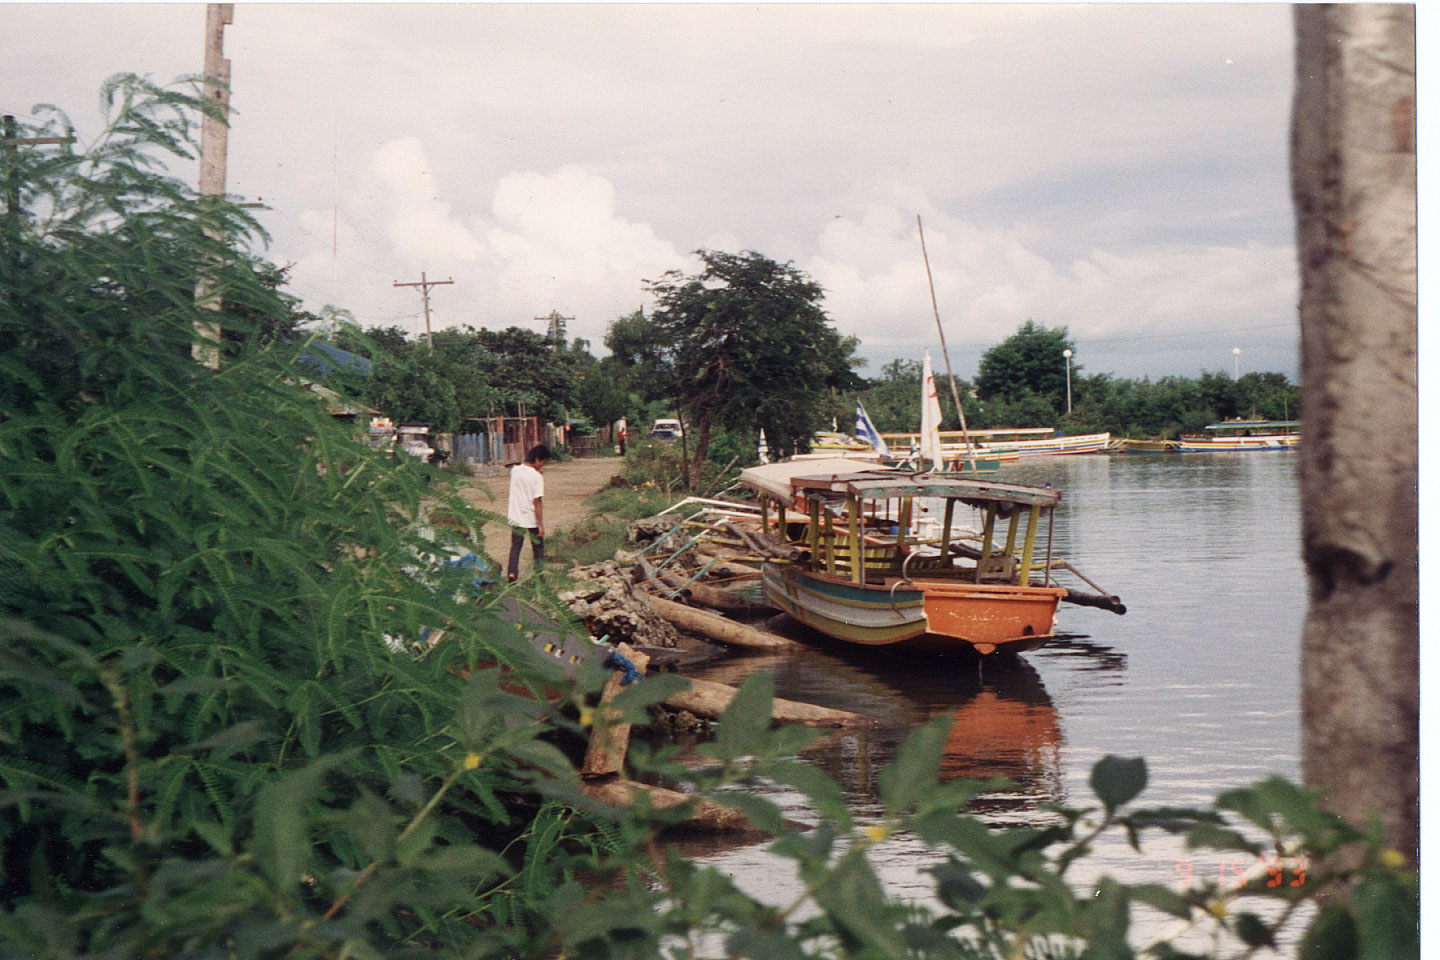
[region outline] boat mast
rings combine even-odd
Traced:
[[[920,215],[917,213],[916,218],[925,266],[934,315],[953,396],[959,416],[965,455],[970,456],[973,469],[978,469],[972,450],[965,418],[952,368],[943,330],[940,320],[931,270],[926,249]]]

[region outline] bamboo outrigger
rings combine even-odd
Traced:
[[[879,469],[863,463],[839,459],[827,461],[793,461],[742,470],[741,483],[760,496],[762,533],[788,538],[799,554],[788,559],[775,554],[764,566],[763,583],[768,602],[800,621],[836,639],[872,646],[890,645],[932,652],[972,650],[981,654],[1034,649],[1051,639],[1056,608],[1061,598],[1122,613],[1125,608],[1113,594],[1085,594],[1054,583],[1053,570],[1074,568],[1050,555],[1048,523],[1042,539],[1042,518],[1050,518],[1062,495],[1053,489],[926,473]],[[920,539],[911,535],[920,499],[941,501],[945,507],[938,538]],[[982,529],[958,535],[954,525],[957,503],[979,509]]]

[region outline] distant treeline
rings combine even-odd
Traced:
[[[518,327],[495,331],[465,326],[434,332],[432,349],[423,338],[394,327],[362,330],[339,322],[332,342],[373,361],[365,374],[351,373],[348,391],[398,419],[428,422],[438,430],[455,430],[465,417],[526,412],[550,421],[578,420],[596,427],[626,417],[638,439],[654,416],[673,416],[688,406],[649,358],[662,351],[635,331],[648,332],[654,321],[640,313],[615,321],[605,339],[612,355],[597,359],[586,340],[558,341]],[[1250,372],[1236,379],[1224,372],[1202,372],[1198,377],[1122,378],[1103,373],[1088,375],[1071,356],[1068,413],[1064,350],[1076,351],[1066,327],[1050,329],[1028,321],[1012,335],[983,354],[975,380],[957,379],[967,425],[973,429],[1051,427],[1066,433],[1107,431],[1121,437],[1173,437],[1228,418],[1299,419],[1299,389],[1281,373]],[[789,405],[817,427],[853,432],[856,400],[860,400],[881,432],[910,432],[919,428],[921,362],[898,359],[884,366],[877,378],[850,376],[844,386],[811,391]],[[765,427],[775,450],[779,424],[715,424],[709,459],[752,458],[759,427]],[[936,376],[945,430],[961,426],[942,365]],[[834,367],[846,367],[857,344],[852,338],[837,347]],[[342,369],[328,379],[348,378]]]
[[[1299,419],[1299,388],[1279,372],[1248,373],[1236,379],[1222,372],[1203,372],[1199,377],[1167,376],[1157,380],[1120,378],[1107,374],[1082,375],[1080,365],[1071,359],[1068,414],[1064,349],[1076,350],[1065,327],[1050,329],[1027,322],[1012,336],[983,355],[975,382],[956,378],[968,427],[976,429],[1015,427],[1052,427],[1067,433],[1107,431],[1122,437],[1173,437],[1224,419]],[[911,360],[898,360],[884,366],[881,377],[867,381],[865,389],[832,398],[833,416],[844,430],[851,430],[856,399],[860,400],[881,432],[904,432],[919,429],[921,363]],[[936,374],[945,430],[961,426],[943,370]]]

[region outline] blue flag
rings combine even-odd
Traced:
[[[890,451],[871,421],[862,404],[857,399],[856,420],[856,437],[869,443],[883,457],[890,457]]]

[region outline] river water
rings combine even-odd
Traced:
[[[1014,788],[983,799],[976,812],[995,825],[1050,823],[1043,803],[1093,804],[1087,780],[1092,764],[1106,754],[1146,757],[1150,782],[1140,801],[1155,805],[1207,805],[1219,792],[1275,774],[1299,777],[1299,643],[1306,598],[1299,539],[1297,453],[1292,451],[1248,454],[1096,455],[1044,458],[1004,468],[997,479],[1057,487],[1064,497],[1054,516],[1054,551],[1127,604],[1126,615],[1061,604],[1055,641],[1010,663],[978,666],[971,660],[914,661],[837,647],[782,617],[766,625],[814,643],[798,655],[729,657],[696,674],[733,683],[759,668],[775,671],[777,696],[851,710],[886,721],[881,729],[824,737],[805,754],[841,784],[862,823],[880,816],[876,779],[905,734],[928,718],[953,710],[956,718],[944,760],[943,776],[1008,777]],[[1098,846],[1081,876],[1108,872],[1133,882],[1162,882],[1179,888],[1193,880],[1225,880],[1254,865],[1227,855],[1188,852],[1165,837],[1136,854],[1118,840]],[[789,869],[759,845],[693,844],[688,855],[719,867],[761,900],[785,903],[799,888]],[[934,882],[924,872],[935,856],[903,834],[873,848],[872,862],[893,893],[927,901]],[[800,822],[813,822],[800,797],[777,790],[769,795]]]

